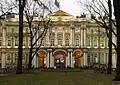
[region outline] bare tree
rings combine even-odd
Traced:
[[[17,0],[1,0],[0,5],[0,19],[5,19],[6,15],[13,14],[11,13],[18,14],[18,5],[16,1]]]
[[[28,69],[31,69],[32,64],[32,60],[33,58],[37,53],[40,48],[41,44],[42,46],[42,41],[46,35],[47,31],[49,28],[51,23],[50,19],[46,20],[44,20],[44,15],[47,13],[52,13],[52,10],[50,6],[52,5],[48,4],[50,5],[44,4],[47,2],[41,2],[40,0],[36,0],[32,1],[34,0],[29,0],[29,2],[27,2],[25,9],[25,13],[29,29],[30,33],[29,32],[30,36],[30,43],[29,56]],[[38,21],[34,21],[34,17],[39,17],[40,20]],[[41,42],[39,44],[36,48],[36,46],[39,41]],[[39,32],[42,28],[42,32],[39,33]],[[35,49],[34,51],[32,50]]]
[[[110,0],[106,1],[108,0],[86,0],[86,2],[84,2],[80,0],[79,1],[85,8],[85,10],[87,10],[91,16],[92,19],[100,26],[104,28],[105,28],[107,36],[109,40],[109,50],[108,63],[107,74],[111,74],[112,69],[111,71],[112,65],[112,44],[114,47],[116,51],[116,45],[113,41],[112,43],[112,34],[117,37],[117,35],[115,31],[113,30],[113,26],[112,26],[113,24],[115,29],[116,25],[114,21],[113,19],[112,21],[112,7],[111,2]]]
[[[23,48],[23,13],[26,1],[27,0],[19,0],[19,41],[18,52],[18,56],[17,67],[16,74],[21,74],[22,72],[22,56],[23,52],[22,54]]]

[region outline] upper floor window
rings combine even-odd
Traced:
[[[18,37],[15,37],[15,46],[18,46],[18,41],[19,43]]]
[[[61,45],[62,47],[62,40],[60,39],[58,39],[58,45]]]
[[[91,33],[95,32],[94,31],[92,27],[91,29]]]
[[[86,41],[88,47],[90,47],[91,41],[91,37],[87,37],[87,41],[86,39],[87,43]]]
[[[12,42],[12,41],[11,37],[8,37],[8,44],[6,45],[11,46]]]
[[[51,39],[51,46],[54,46],[54,41],[55,40]]]
[[[25,38],[23,38],[23,46],[25,46]]]
[[[12,62],[11,61],[11,54],[7,54],[6,57],[7,58],[6,61],[8,63]]]
[[[65,40],[65,46],[69,46],[69,40],[67,40],[69,39]]]
[[[12,33],[12,28],[8,27],[7,28],[7,33]]]
[[[76,46],[79,46],[79,39],[76,39]]]
[[[44,40],[42,40],[42,44],[40,45],[44,46]]]
[[[0,53],[0,62],[2,59],[2,53]]]
[[[97,37],[93,37],[93,46],[96,47],[97,47],[98,42],[97,44],[98,41],[98,38]]]
[[[87,33],[90,34],[91,32],[90,28],[87,28]]]
[[[14,33],[18,33],[19,31],[18,32],[19,28],[15,27],[17,28],[14,28]]]
[[[100,39],[100,47],[104,47],[105,45],[105,39],[106,38],[102,37]]]
[[[0,37],[0,46],[2,46],[2,39]]]

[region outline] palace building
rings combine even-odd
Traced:
[[[51,14],[46,16],[46,20],[48,17],[50,18],[52,22],[52,26],[47,31],[47,33],[45,37],[42,42],[42,44],[39,50],[37,55],[33,58],[32,65],[33,66],[36,68],[42,67],[53,68],[54,66],[59,67],[69,67],[73,68],[77,67],[77,68],[86,66],[90,65],[94,63],[98,63],[105,64],[107,65],[108,61],[108,48],[109,50],[108,43],[108,39],[104,28],[101,27],[92,20],[88,18],[84,17],[86,16],[75,17],[61,10],[59,10]],[[8,20],[1,21],[0,26],[0,67],[3,68],[11,66],[14,67],[16,66],[18,53],[18,28],[19,24],[17,19],[12,18]],[[27,65],[28,63],[29,49],[29,31],[28,26],[26,22],[24,22],[24,29],[23,34],[24,32],[23,41],[23,65]],[[116,66],[116,53],[113,47],[112,56],[112,67],[115,68]],[[116,39],[114,35],[113,38],[113,42],[116,42]],[[36,44],[38,45],[41,43],[39,42]]]

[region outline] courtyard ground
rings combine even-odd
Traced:
[[[0,76],[0,85],[120,85],[120,82],[116,82],[111,80],[114,78],[115,74],[109,75],[105,74],[95,73],[89,70],[79,70],[81,69],[77,70],[72,69],[70,70],[63,70],[65,71],[61,70],[35,70],[29,73],[25,73],[18,75],[8,75]]]

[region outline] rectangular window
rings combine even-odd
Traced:
[[[44,46],[44,40],[42,40],[42,44],[40,45]]]
[[[25,46],[25,38],[23,38],[23,46]]]
[[[17,28],[14,28],[14,33],[18,33],[19,31],[18,32],[19,28],[15,27]]]
[[[97,37],[93,37],[93,46],[96,47],[97,47],[98,38]]]
[[[12,41],[11,37],[8,37],[8,44],[6,45],[11,46],[12,42]]]
[[[90,47],[91,41],[91,37],[87,37],[87,41],[86,44],[87,42],[87,47]]]
[[[51,42],[51,46],[54,46],[54,40],[52,38]]]
[[[100,39],[100,47],[104,47],[105,45],[105,39],[106,38],[102,37]]]
[[[65,42],[65,46],[69,46],[69,40],[66,40]]]
[[[12,28],[8,27],[7,29],[7,33],[12,33]]]
[[[62,47],[62,40],[60,38],[58,41],[58,45],[61,45]]]
[[[91,32],[90,28],[87,28],[87,34],[90,34]]]
[[[0,37],[0,46],[2,46],[2,39]]]
[[[79,39],[76,39],[76,46],[79,46]]]
[[[17,36],[16,38],[15,36],[15,46],[18,46],[19,41]]]

